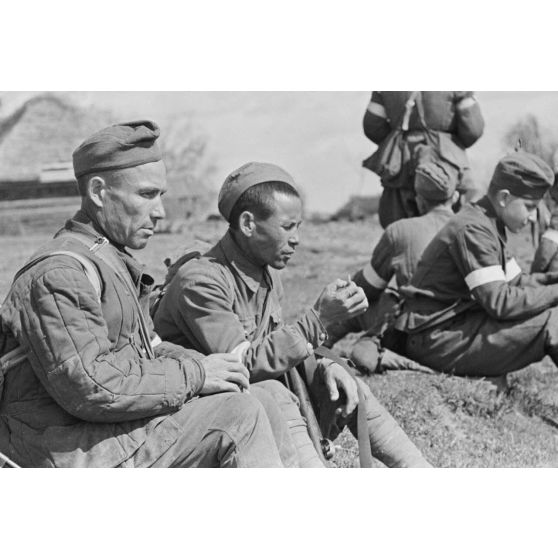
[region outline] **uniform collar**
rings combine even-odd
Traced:
[[[229,229],[219,243],[225,258],[235,270],[238,275],[252,292],[256,293],[260,287],[264,278],[267,274],[266,267],[257,266],[247,258],[233,238]]]
[[[73,231],[91,237],[92,242],[100,236],[108,239],[111,245],[115,248],[118,255],[123,261],[127,267],[134,282],[137,284],[144,273],[145,266],[137,261],[124,247],[113,242],[107,237],[105,233],[88,215],[83,209],[79,209],[72,218],[67,221],[64,226],[55,236],[59,236],[65,232],[71,233]]]
[[[442,205],[438,205],[431,209],[432,210],[427,213],[441,213],[454,215],[453,209],[449,206]]]

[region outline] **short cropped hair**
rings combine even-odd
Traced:
[[[90,179],[96,176],[103,178],[107,183],[113,183],[117,185],[123,170],[124,171],[127,169],[116,169],[112,170],[108,170],[90,173],[80,176],[77,180],[78,190],[79,194],[82,198],[86,196],[87,192],[87,186]]]
[[[245,211],[252,212],[258,219],[265,220],[269,218],[273,213],[275,208],[274,194],[282,194],[291,197],[300,199],[300,194],[294,187],[284,182],[275,181],[271,181],[254,185],[247,189],[239,198],[231,211],[229,218],[229,225],[234,230],[238,230],[240,215]]]

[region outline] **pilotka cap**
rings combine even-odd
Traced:
[[[235,204],[243,193],[251,187],[266,182],[284,182],[296,189],[295,179],[280,167],[271,163],[249,162],[239,168],[228,175],[223,184],[219,193],[218,202],[218,209],[222,216],[228,221]]]
[[[451,198],[457,186],[458,172],[454,167],[441,161],[431,161],[419,165],[415,172],[415,190],[418,195],[427,200],[437,202],[442,202]]]
[[[77,179],[84,175],[98,172],[128,168],[162,160],[162,155],[157,142],[160,132],[158,125],[151,121],[143,120],[113,125],[98,131],[82,142],[73,153],[74,173]]]
[[[512,195],[526,199],[539,200],[543,197],[544,193],[551,187],[554,181],[554,174],[549,166],[539,157],[530,153],[521,151],[515,152],[501,159],[497,165],[490,183],[491,188],[504,189],[508,189]]]

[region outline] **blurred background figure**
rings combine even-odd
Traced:
[[[462,195],[473,186],[468,160],[465,150],[472,145],[482,136],[484,129],[484,120],[479,106],[471,91],[410,92],[406,91],[382,92],[374,91],[364,116],[363,123],[364,134],[379,147],[362,165],[380,176],[383,188],[379,209],[379,219],[383,228],[400,219],[420,215],[416,201],[414,178],[416,166],[422,162],[417,157],[417,147],[425,144],[433,147],[439,157],[456,167],[459,173],[458,190]]]

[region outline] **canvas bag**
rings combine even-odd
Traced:
[[[460,145],[456,140],[453,135],[448,132],[433,130],[427,126],[425,119],[421,92],[418,92],[416,99],[416,107],[422,129],[425,136],[426,144],[430,149],[419,149],[415,150],[413,168],[415,168],[423,162],[431,157],[431,150],[433,150],[436,156],[443,160],[454,167],[458,170],[458,180],[457,191],[466,191],[472,182],[471,172],[469,163],[465,148]]]
[[[381,179],[383,186],[396,189],[400,188],[408,181],[410,174],[409,166],[412,162],[412,156],[411,149],[406,139],[405,135],[409,127],[409,122],[412,110],[415,105],[416,100],[420,93],[413,91],[405,105],[405,109],[397,125],[388,135],[371,156],[363,161],[363,166],[378,175]]]

